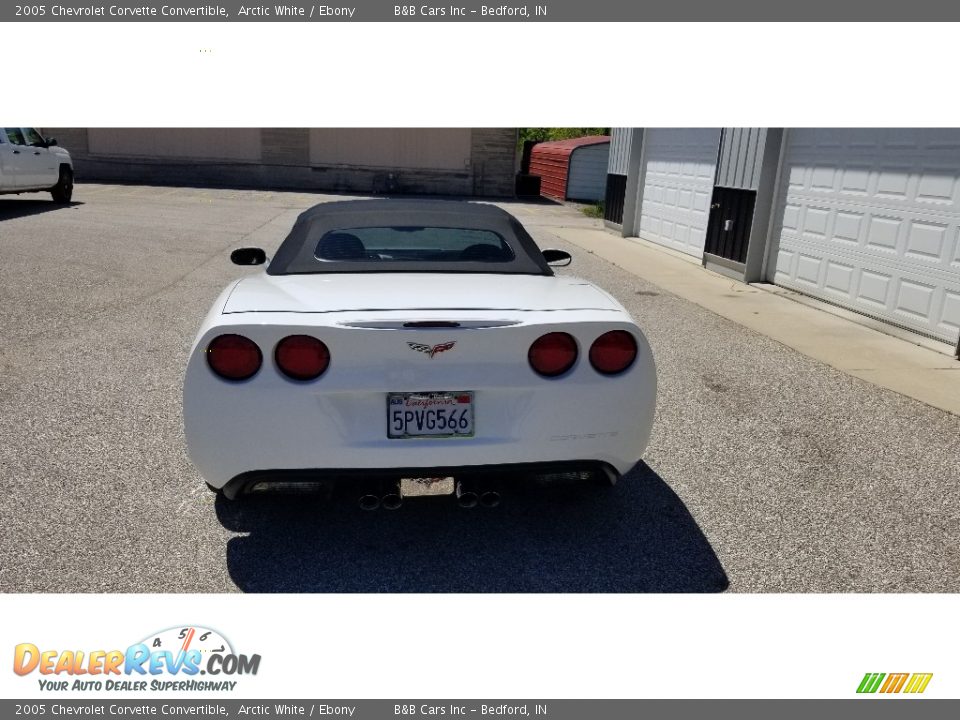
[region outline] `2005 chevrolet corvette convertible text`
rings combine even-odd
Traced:
[[[265,270],[233,282],[218,298],[199,329],[185,373],[183,409],[189,456],[211,488],[230,498],[272,484],[342,480],[364,486],[375,480],[388,490],[366,494],[364,507],[397,507],[406,495],[454,494],[475,501],[471,480],[490,474],[592,473],[612,482],[638,462],[648,443],[655,410],[656,376],[650,346],[625,309],[607,293],[583,279],[555,276],[550,265],[569,265],[570,255],[560,250],[540,250],[515,217],[495,206],[455,201],[358,200],[323,204],[303,212]],[[255,265],[267,262],[263,249],[242,248],[231,255],[236,264]]]

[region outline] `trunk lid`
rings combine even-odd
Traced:
[[[585,280],[572,277],[554,277],[519,275],[400,273],[320,274],[273,276],[264,273],[241,279],[229,295],[222,312],[226,314],[256,312],[330,313],[402,310],[509,310],[532,311],[574,310],[621,310],[619,304],[603,291]]]

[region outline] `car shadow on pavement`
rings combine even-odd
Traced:
[[[500,507],[463,509],[451,498],[408,499],[400,510],[362,511],[355,498],[325,499],[319,495],[282,496],[265,494],[234,503],[218,497],[215,512],[225,528],[246,534],[229,539],[226,550],[229,574],[240,589],[251,592],[717,592],[727,589],[728,578],[710,544],[678,496],[646,463],[640,463],[613,488],[582,484],[547,488],[527,482],[505,489]]]
[[[0,199],[0,221],[21,217],[77,207],[84,203],[75,201],[68,204],[60,204],[48,199]]]

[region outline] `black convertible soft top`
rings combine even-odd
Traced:
[[[290,233],[279,247],[267,270],[270,275],[317,273],[340,273],[425,272],[554,275],[539,248],[519,222],[509,213],[495,206],[464,201],[388,199],[343,201],[319,204],[300,214]],[[449,228],[467,232],[482,231],[495,234],[509,248],[500,259],[485,261],[483,257],[465,260],[454,257],[427,261],[393,259],[389,262],[370,262],[371,258],[360,259],[317,259],[317,241],[331,233],[358,231],[364,228],[399,228],[406,231],[427,228]]]

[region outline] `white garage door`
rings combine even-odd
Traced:
[[[950,343],[956,343],[960,322],[960,130],[904,129],[798,129],[789,131],[779,198],[779,222],[774,235],[776,245],[774,282]]]
[[[610,142],[580,147],[574,150],[570,158],[566,193],[567,199],[583,201],[599,201],[604,199],[605,195]]]
[[[644,180],[641,190],[639,219],[635,232],[640,237],[701,258],[704,247],[720,137],[720,129],[647,129],[644,134]]]

